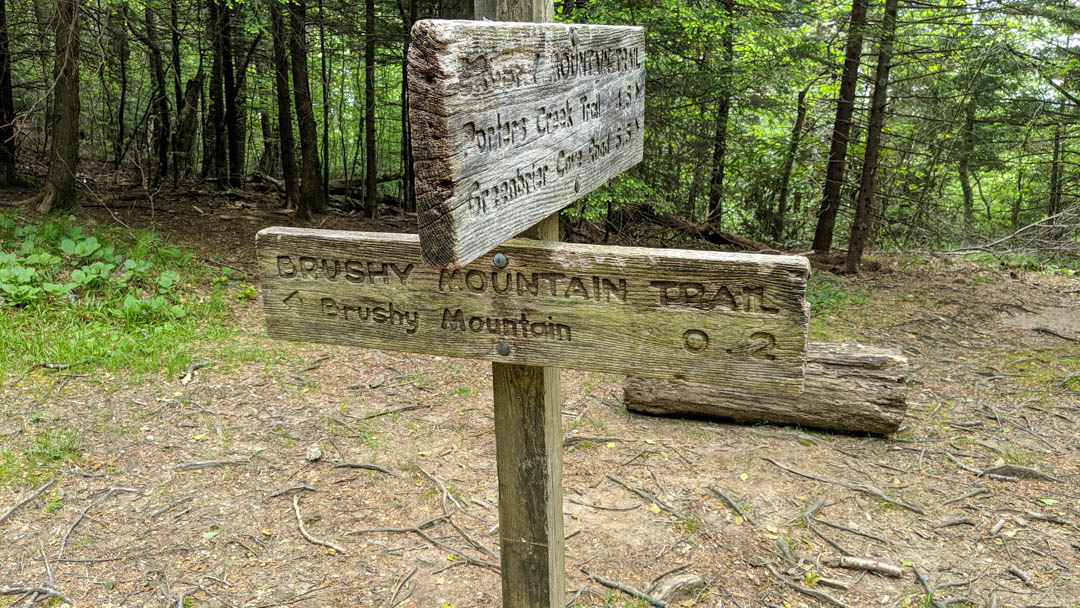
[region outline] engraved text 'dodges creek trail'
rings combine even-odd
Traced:
[[[640,27],[424,20],[414,24],[409,55],[409,102],[422,259],[435,266],[463,266],[641,161],[643,148],[645,64],[643,31]]]
[[[802,257],[549,243],[515,239],[461,268],[439,268],[424,264],[417,235],[280,228],[267,228],[258,233],[258,255],[269,335],[274,338],[332,343],[390,350],[666,378],[776,393],[797,393],[802,390],[808,318],[803,298],[810,267]],[[495,264],[494,253],[506,257]]]

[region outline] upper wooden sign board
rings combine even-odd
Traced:
[[[645,38],[641,27],[432,20],[420,20],[413,27],[408,59],[409,106],[419,230],[424,262],[434,266],[464,266],[641,161],[643,148]]]
[[[803,257],[599,246],[513,239],[466,267],[450,269],[423,265],[418,236],[270,227],[257,233],[259,268],[269,336],[274,338],[345,345],[682,380],[768,393],[795,394],[802,392],[808,318],[804,295],[810,266]]]

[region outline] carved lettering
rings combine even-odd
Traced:
[[[545,321],[530,321],[527,313],[522,312],[519,318],[505,318],[472,316],[467,319],[462,309],[451,310],[443,308],[441,329],[460,332],[485,333],[497,334],[504,337],[539,338],[554,341],[572,342],[572,331],[570,325],[555,322],[553,316],[547,316]]]

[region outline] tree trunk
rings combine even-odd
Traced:
[[[404,180],[403,181],[403,207],[405,212],[412,212],[416,211],[415,200],[413,164],[413,158],[411,144],[411,129],[408,110],[408,77],[407,73],[408,53],[411,42],[411,28],[418,18],[418,0],[405,0],[407,7],[407,13],[404,7],[401,8],[401,16],[404,27],[404,40],[402,60],[402,83],[400,96],[401,104],[401,150]]]
[[[230,187],[238,187],[242,186],[244,175],[244,133],[243,122],[238,105],[238,85],[236,76],[233,37],[232,14],[234,9],[229,7],[229,3],[223,3],[219,8],[220,26],[219,31],[224,91],[226,131],[228,139],[228,179]]]
[[[228,165],[226,142],[226,121],[224,107],[223,67],[224,63],[220,32],[222,25],[221,8],[217,0],[209,0],[209,24],[213,55],[210,81],[209,118],[211,128],[208,132],[204,127],[204,140],[207,140],[207,147],[210,153],[205,156],[203,166],[203,177],[211,176],[215,178],[219,188],[224,188]]]
[[[375,127],[374,123],[375,109],[375,17],[374,0],[365,0],[365,112],[366,178],[365,183],[366,213],[369,218],[375,218],[377,214],[376,181],[377,164],[375,140]]]
[[[128,64],[130,57],[130,49],[127,32],[127,3],[120,3],[111,11],[107,20],[106,29],[109,33],[109,55],[117,60],[118,64],[116,77],[118,81],[119,91],[118,105],[116,109],[116,123],[115,136],[113,142],[113,162],[116,169],[120,168],[127,150],[125,143],[126,135],[126,114],[128,83]]]
[[[203,85],[204,74],[201,68],[193,80],[188,81],[182,100],[182,104],[178,113],[176,132],[174,140],[174,165],[176,174],[173,180],[178,180],[190,174],[192,154],[198,123],[198,116]]]
[[[77,208],[75,172],[78,162],[80,100],[79,89],[79,2],[75,0],[55,0],[55,13],[53,17],[55,36],[54,52],[52,117],[48,122],[52,130],[48,172],[40,194],[36,197],[41,199],[37,210],[41,213],[72,211]]]
[[[851,344],[812,343],[808,343],[804,393],[797,397],[740,392],[736,390],[685,382],[628,377],[624,387],[624,403],[629,411],[653,414],[681,415],[798,425],[833,430],[887,434],[896,431],[904,418],[906,407],[904,380],[907,372],[907,361],[899,351]]]
[[[278,0],[269,0],[271,20],[271,32],[273,40],[274,58],[275,89],[277,104],[279,147],[286,198],[286,208],[295,210],[298,200],[298,192],[291,115],[292,117],[288,76],[289,72],[286,35],[281,8]]]
[[[280,160],[277,134],[275,133],[269,113],[265,112],[260,112],[260,126],[263,143],[263,151],[258,163],[258,171],[266,176],[278,177],[280,164]]]
[[[973,133],[975,117],[975,111],[974,102],[969,101],[965,109],[965,121],[961,135],[960,144],[961,148],[958,166],[958,174],[963,196],[963,215],[965,228],[970,230],[973,226],[974,221],[973,200],[973,192],[970,180],[971,159],[974,153],[974,138]]]
[[[732,77],[733,71],[735,22],[734,7],[734,0],[723,0],[726,23],[722,35],[721,70],[722,70],[721,85],[714,123],[714,135],[712,159],[712,174],[709,187],[709,210],[706,221],[710,224],[717,223],[717,229],[723,228],[723,193],[724,187],[727,135],[733,90]]]
[[[289,3],[289,11],[291,22],[290,44],[295,102],[300,136],[302,165],[300,189],[297,208],[300,216],[309,219],[313,213],[324,212],[326,205],[321,180],[318,140],[308,77],[306,30],[306,12],[303,2]]]
[[[1057,214],[1061,209],[1062,158],[1061,149],[1062,138],[1061,127],[1059,125],[1054,128],[1052,149],[1051,172],[1050,176],[1047,215],[1050,216]],[[1055,223],[1052,219],[1050,223]]]
[[[846,164],[846,156],[863,42],[863,31],[865,24],[868,0],[852,0],[848,36],[845,49],[845,57],[831,142],[822,202],[812,246],[815,251],[827,252],[831,249],[836,217],[840,202]]]
[[[16,167],[15,133],[14,124],[15,116],[11,69],[11,60],[9,48],[9,36],[5,0],[0,0],[0,185],[12,185],[17,182]]]
[[[322,125],[323,129],[322,148],[322,163],[321,185],[323,189],[324,201],[328,196],[328,189],[331,160],[329,154],[329,123],[330,113],[328,73],[329,69],[326,41],[324,6],[323,0],[319,0],[318,6],[319,10],[319,32],[321,75],[322,107]]]
[[[877,168],[881,145],[881,137],[886,114],[889,74],[892,62],[892,53],[898,9],[898,0],[886,0],[876,67],[862,171],[854,216],[851,226],[847,255],[845,261],[845,271],[857,274],[870,231],[870,212],[873,205]]]
[[[132,33],[147,46],[154,85],[152,104],[155,108],[157,118],[154,142],[158,158],[156,170],[150,173],[150,187],[157,187],[161,177],[167,175],[171,132],[168,97],[163,56],[154,19],[154,10],[148,5],[144,11],[145,33],[138,32],[133,24],[129,23]]]
[[[809,85],[797,94],[797,114],[791,133],[787,150],[785,154],[778,197],[776,215],[773,222],[772,236],[777,240],[783,239],[787,210],[788,200],[790,193],[790,180],[801,137],[807,111],[805,99],[809,89]]]
[[[183,160],[180,156],[181,151],[179,147],[180,137],[180,114],[184,106],[185,101],[182,83],[179,24],[177,0],[170,0],[171,61],[173,74],[174,96],[174,106],[177,116],[176,130],[172,139],[173,147],[172,151],[173,157],[172,163],[173,173],[173,189],[177,188],[181,176],[181,171],[187,167],[182,168]]]

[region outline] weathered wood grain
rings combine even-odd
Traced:
[[[640,27],[433,20],[420,20],[413,26],[409,57],[409,101],[419,228],[425,262],[437,266],[463,266],[641,161],[643,147],[644,83],[644,35]]]
[[[905,380],[908,370],[907,359],[897,350],[851,344],[819,343],[808,344],[804,393],[798,397],[732,389],[678,381],[668,381],[630,377],[624,385],[624,402],[628,410],[652,414],[687,415],[733,419],[742,421],[793,424],[824,429],[888,434],[898,429],[906,413]]]
[[[258,233],[259,264],[269,334],[275,338],[323,342],[533,365],[543,365],[675,379],[778,393],[801,393],[808,315],[803,294],[810,267],[803,257],[615,247],[513,240],[494,250],[508,258],[505,268],[496,267],[490,255],[461,269],[440,269],[421,265],[419,239],[414,235],[269,228]]]

